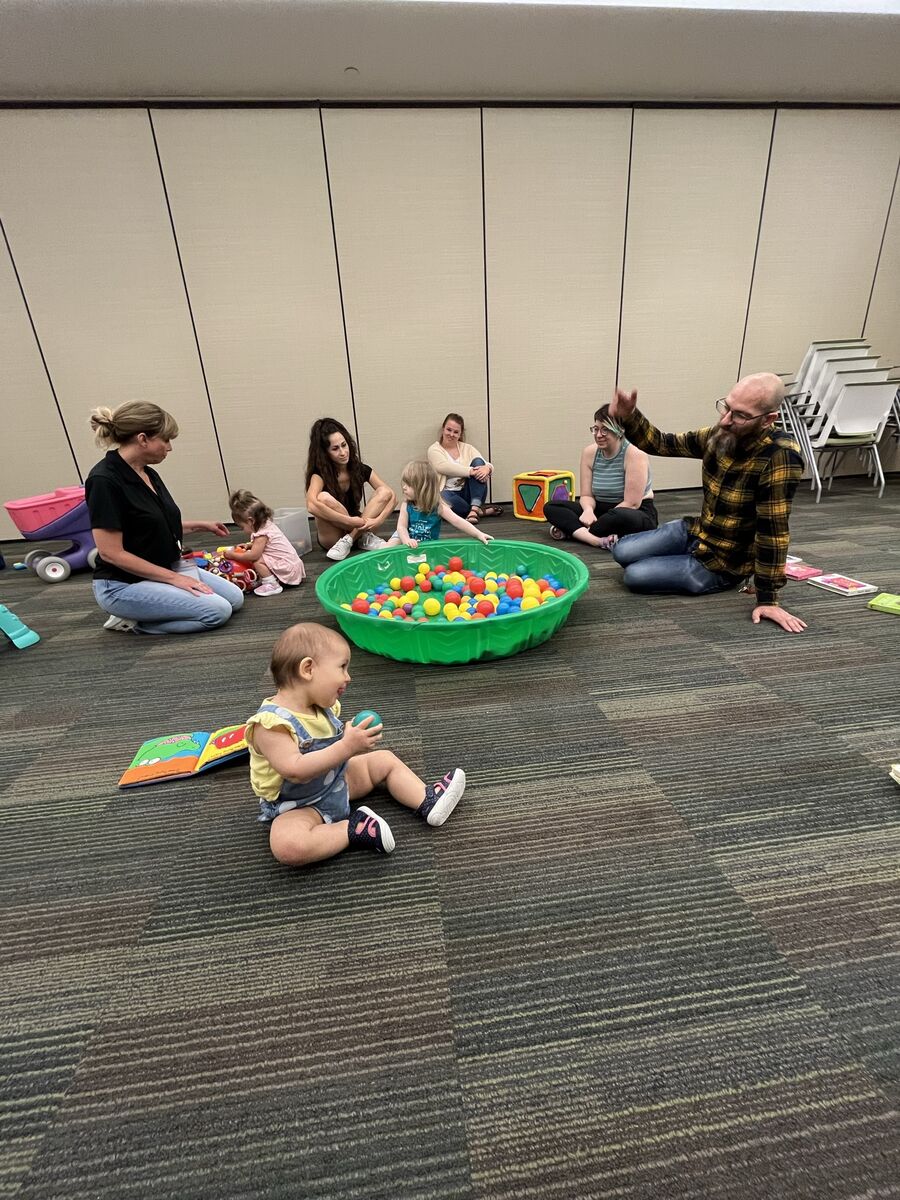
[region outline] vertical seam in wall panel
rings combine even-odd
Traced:
[[[0,228],[26,313],[28,318],[52,396],[73,461],[80,485],[84,483],[84,478],[81,473],[76,456],[48,366],[24,290],[2,219],[0,217]]]
[[[882,236],[876,261],[874,273],[860,336],[861,338],[865,336],[865,332],[875,288],[882,255],[897,187],[898,175],[900,175],[900,158],[898,158],[898,165],[895,175],[890,199],[888,205]]]
[[[772,125],[764,181],[761,198],[757,233],[749,286],[736,380],[741,378],[743,366],[743,361],[755,276],[764,212],[771,161],[773,151],[775,131],[778,112],[777,107],[773,113]]]
[[[624,296],[626,273],[626,263],[628,240],[628,222],[630,202],[631,173],[632,169],[635,110],[632,106],[629,139],[629,153],[626,186],[626,197],[623,236],[622,263],[620,286],[620,300],[618,322],[615,372],[615,388],[619,387],[619,370],[624,310]]]
[[[165,200],[186,302],[188,310],[212,426],[217,449],[223,472],[223,476],[227,495],[231,491],[219,436],[206,373],[187,283],[175,225],[159,150],[151,111],[148,107],[147,112]]]
[[[479,107],[480,129],[481,190],[482,206],[482,233],[483,267],[485,359],[485,387],[488,461],[492,462],[492,434],[491,411],[490,372],[488,283],[486,236],[486,198],[484,142],[484,108]],[[492,476],[489,480],[490,496],[493,500]]]
[[[332,191],[322,106],[318,107],[323,155],[334,255],[346,359],[355,437],[358,447],[360,441],[348,335],[336,228],[334,215]]]

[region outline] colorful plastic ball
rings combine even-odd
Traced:
[[[368,727],[370,729],[383,724],[382,719],[378,713],[373,710],[362,710],[353,717],[351,724],[357,726],[370,717],[374,719]]]
[[[426,593],[432,591],[434,586],[431,580],[427,578],[424,578],[419,586],[419,590]]]
[[[351,610],[357,613],[367,613],[370,607],[368,602],[365,598],[357,597],[351,604]]]
[[[494,611],[494,605],[488,601],[481,601],[476,606],[476,611],[483,616],[493,615]]]
[[[346,610],[351,611],[351,605],[348,603],[342,603],[340,607]]]
[[[398,590],[401,586],[401,581],[400,577],[394,577],[389,581],[389,586],[391,590]]]
[[[471,576],[468,582],[470,590],[473,594],[482,594],[486,589],[485,579],[475,576]]]
[[[540,602],[535,596],[525,596],[521,602],[521,610],[523,611],[530,610],[539,606]]]
[[[523,577],[528,575],[528,566],[525,564],[519,564],[516,568],[515,572],[518,576]]]
[[[448,559],[448,563],[447,565],[450,571],[455,572],[461,571],[463,564],[463,560],[457,556],[453,556]]]
[[[440,613],[441,609],[440,601],[433,597],[429,597],[424,601],[423,606],[424,613],[428,616],[436,616]]]
[[[449,603],[450,604],[458,605],[461,599],[461,594],[455,590],[450,590],[444,593],[445,605]]]
[[[408,614],[401,608],[394,611],[393,616],[394,620],[405,620]]]
[[[418,573],[427,576],[431,570],[431,568],[427,562],[424,562],[418,565]]]
[[[407,602],[402,605],[402,611],[408,614],[412,612],[414,606],[412,602]]]
[[[386,619],[391,620],[393,617],[393,610],[386,607],[381,610],[381,612],[377,615],[382,619]]]

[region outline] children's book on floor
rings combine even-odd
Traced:
[[[794,562],[787,562],[785,569],[785,573],[788,578],[796,580],[806,580],[823,574],[822,569],[798,560]]]
[[[822,574],[815,577],[810,577],[805,581],[810,584],[846,596],[852,596],[877,592],[877,586],[839,574]]]
[[[900,595],[883,592],[876,596],[868,602],[868,607],[874,610],[889,613],[896,615],[900,615]]]
[[[201,732],[183,733],[150,739],[141,746],[130,765],[117,783],[120,788],[136,787],[189,777],[209,769],[247,756],[249,751],[245,737],[245,724],[222,727],[213,733]]]

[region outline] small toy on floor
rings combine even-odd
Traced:
[[[4,605],[0,604],[0,629],[12,642],[18,649],[23,649],[34,644],[40,640],[40,635],[23,623],[18,616]]]

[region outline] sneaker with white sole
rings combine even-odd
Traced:
[[[388,545],[386,541],[372,532],[366,532],[359,540],[359,547],[364,551],[370,551],[382,549]]]
[[[275,579],[268,581],[261,584],[253,589],[254,594],[262,597],[273,596],[282,593],[283,588]]]
[[[129,632],[133,631],[137,623],[135,620],[120,618],[114,615],[110,615],[104,623],[103,628],[108,630],[122,632]]]
[[[378,853],[391,854],[395,847],[395,841],[388,823],[366,806],[360,806],[351,812],[348,821],[349,848],[368,849]]]
[[[457,768],[448,773],[433,785],[427,785],[425,799],[416,811],[430,826],[439,826],[446,822],[462,797],[465,789],[466,777],[463,769]]]
[[[330,549],[326,551],[326,557],[334,561],[341,561],[347,558],[351,551],[353,543],[352,536],[348,534],[341,537]]]

